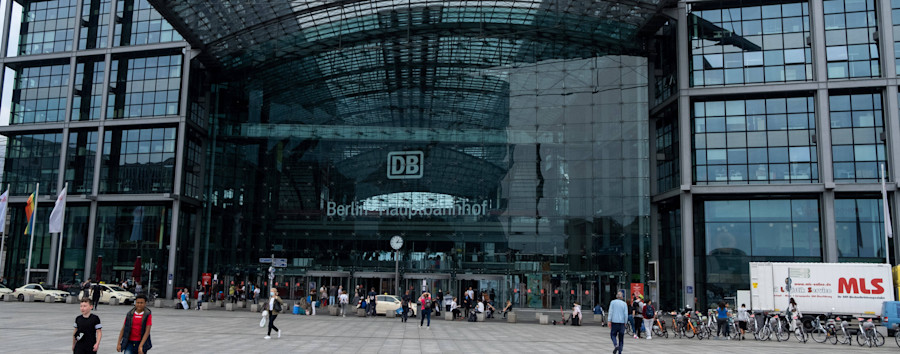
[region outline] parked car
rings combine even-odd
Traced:
[[[376,300],[376,315],[385,315],[389,311],[395,311],[401,307],[401,299],[399,296],[391,295],[377,295]],[[409,305],[410,311],[409,315],[412,317],[415,317],[417,312],[416,303],[412,300]]]
[[[52,298],[55,301],[65,301],[68,296],[70,296],[68,292],[59,290],[52,286],[41,284],[27,284],[16,289],[11,295],[16,297],[20,301],[24,301],[25,295],[29,294],[33,295],[35,301],[45,301],[48,296]]]
[[[118,299],[121,304],[127,304],[132,303],[135,299],[136,295],[133,293],[127,290],[115,285],[99,284],[102,290],[99,302],[104,303],[109,303],[111,299],[115,298]]]
[[[5,295],[12,294],[13,292],[13,290],[9,288],[2,284],[0,284],[0,300],[3,300]]]

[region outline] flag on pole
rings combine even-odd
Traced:
[[[884,166],[882,163],[881,167],[882,171],[881,180],[882,188],[883,210],[883,217],[885,228],[885,233],[887,238],[892,238],[892,226],[888,204],[884,170]]]
[[[28,198],[26,203],[25,212],[27,220],[27,223],[24,234],[27,235],[31,234],[33,232],[33,228],[34,222],[33,217],[36,210],[36,192],[33,192]]]
[[[5,218],[7,213],[8,199],[9,190],[7,189],[8,190],[1,195],[0,196],[0,230],[3,230],[5,227]]]
[[[49,233],[61,233],[63,229],[65,210],[66,198],[67,190],[64,188],[60,193],[57,199],[54,207],[50,214],[49,223]]]

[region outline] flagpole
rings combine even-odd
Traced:
[[[66,200],[63,200],[62,211],[62,228],[58,235],[59,240],[58,255],[56,261],[56,268],[54,285],[58,286],[60,264],[61,264],[61,253],[63,243],[63,239],[65,223],[65,210]],[[67,181],[64,186],[64,193],[68,194],[67,193],[68,185]]]
[[[892,228],[889,208],[888,207],[886,187],[885,180],[885,168],[883,162],[881,165],[881,179],[882,185],[883,205],[883,209],[884,239],[884,246],[886,263],[890,265],[889,254],[889,245],[888,238],[892,236]]]
[[[31,226],[29,250],[28,255],[28,262],[26,266],[26,277],[25,282],[26,284],[30,282],[30,277],[32,261],[34,238],[34,229],[33,225],[36,220],[39,191],[39,183],[36,183],[36,188],[34,194],[35,195],[34,202],[34,208],[30,222],[28,222]],[[26,229],[29,227],[27,224]]]

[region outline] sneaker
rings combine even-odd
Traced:
[[[638,339],[638,336],[636,335],[632,336],[635,338],[633,339]]]
[[[430,330],[430,326],[425,327],[429,330]]]
[[[422,328],[424,326],[420,324],[420,328]]]
[[[281,330],[278,330],[277,337],[280,338],[281,336]]]
[[[267,336],[264,337],[264,339],[271,339],[271,337],[267,335]]]
[[[653,338],[649,336],[645,339],[650,340]]]

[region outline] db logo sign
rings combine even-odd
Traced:
[[[387,156],[388,160],[387,179],[418,179],[423,177],[423,168],[422,164],[424,155],[422,151],[400,151],[396,152],[389,152]]]

